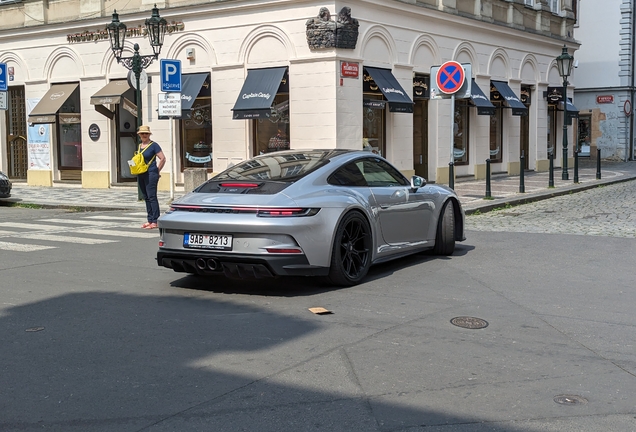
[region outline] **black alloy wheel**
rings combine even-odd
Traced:
[[[330,280],[336,285],[347,286],[355,285],[365,277],[370,267],[372,242],[372,236],[370,227],[363,215],[356,211],[346,214],[337,229],[334,244],[329,275]]]

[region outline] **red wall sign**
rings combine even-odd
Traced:
[[[614,103],[614,96],[612,95],[598,95],[596,98],[597,103],[600,104],[607,104]]]
[[[341,77],[352,78],[358,78],[359,76],[359,63],[355,62],[347,62],[341,61]]]

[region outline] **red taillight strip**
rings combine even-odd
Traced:
[[[259,184],[253,183],[221,183],[220,186],[223,187],[235,187],[250,188],[254,188],[259,186]]]
[[[266,248],[265,250],[269,253],[273,253],[294,254],[302,254],[302,250],[295,248],[280,249],[274,248]]]
[[[189,205],[173,204],[170,208],[169,212],[180,210],[216,213],[255,213],[260,217],[295,217],[312,216],[318,213],[320,209],[318,208],[272,208],[250,207],[212,207]]]

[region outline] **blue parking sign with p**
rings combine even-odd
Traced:
[[[163,92],[181,92],[182,88],[181,64],[181,60],[165,59],[160,59],[160,68],[161,90]]]
[[[7,91],[8,89],[8,81],[9,79],[7,71],[7,64],[5,63],[0,63],[0,91]]]

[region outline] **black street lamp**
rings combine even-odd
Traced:
[[[563,45],[562,54],[556,58],[557,65],[559,73],[563,80],[563,94],[562,94],[564,118],[563,119],[563,145],[562,180],[568,180],[567,161],[568,150],[567,131],[567,77],[571,74],[574,58],[569,54],[565,45]]]
[[[140,78],[142,71],[150,65],[154,59],[158,59],[163,43],[167,27],[167,21],[159,16],[159,11],[155,3],[150,19],[145,19],[145,24],[150,43],[153,50],[153,55],[145,55],[143,56],[139,54],[139,46],[136,42],[134,45],[134,53],[132,57],[122,57],[127,28],[126,25],[120,22],[116,10],[113,12],[112,21],[106,28],[108,32],[112,51],[118,63],[122,64],[135,74],[137,110],[137,130],[142,124],[142,104],[140,84]]]

